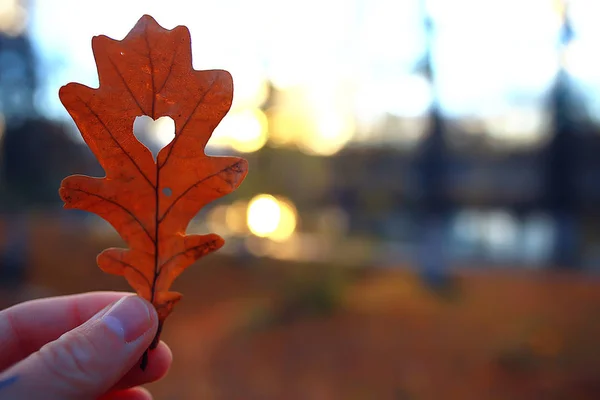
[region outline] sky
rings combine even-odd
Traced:
[[[97,79],[90,42],[93,35],[104,34],[116,39],[122,39],[143,13],[150,13],[164,28],[187,25],[192,34],[193,60],[195,69],[224,68],[232,73],[236,89],[234,102],[240,103],[258,101],[267,78],[281,88],[301,87],[313,103],[323,111],[351,115],[368,124],[388,114],[404,117],[421,116],[431,104],[433,92],[427,81],[413,71],[425,48],[421,11],[424,4],[434,20],[437,34],[433,49],[437,96],[443,111],[451,117],[490,116],[510,113],[517,109],[531,116],[541,116],[543,100],[558,70],[559,62],[557,47],[560,31],[559,7],[556,0],[342,0],[226,0],[216,1],[194,0],[106,0],[97,2],[76,0],[32,0],[29,29],[46,71],[38,101],[48,115],[62,118],[68,116],[57,98],[58,88],[71,80],[96,87]],[[593,107],[600,92],[600,57],[595,56],[600,29],[596,16],[600,15],[600,3],[596,0],[572,0],[571,13],[576,29],[576,39],[567,51],[566,64],[569,71],[589,94]]]

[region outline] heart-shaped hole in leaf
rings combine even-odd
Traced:
[[[172,118],[164,116],[154,120],[150,117],[144,114],[143,116],[139,116],[135,119],[133,127],[134,134],[138,140],[148,148],[151,152],[155,161],[158,153],[162,148],[172,141],[175,135],[175,124]]]

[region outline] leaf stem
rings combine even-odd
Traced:
[[[141,359],[140,366],[140,367],[143,372],[147,368],[149,356],[149,351],[152,350],[156,349],[160,341],[160,337],[162,330],[163,326],[163,322],[159,320],[158,328],[154,338],[149,347],[144,353]]]

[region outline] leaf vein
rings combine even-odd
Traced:
[[[181,129],[175,133],[175,136],[172,141],[168,150],[168,152],[163,163],[157,166],[159,170],[166,165],[169,159],[178,140],[183,133],[184,130],[194,114],[195,114],[198,108],[204,101],[207,95],[211,90],[215,84],[217,79],[214,79],[211,83],[207,89],[199,99],[195,106],[182,125]]]
[[[219,175],[224,172],[231,169],[240,164],[239,161],[235,163],[224,168],[219,171],[212,174],[204,177],[187,188],[187,189],[174,199],[162,216],[158,220],[158,224],[162,223],[163,221],[178,201],[182,199],[188,192],[197,186],[201,184],[207,180]]]
[[[141,277],[142,277],[148,286],[150,286],[150,283],[147,277],[136,267],[130,264],[111,256],[107,256],[107,258],[108,258],[123,265],[124,267],[132,269],[135,272]]]
[[[148,39],[147,26],[146,24],[144,31],[144,40],[146,44],[147,50],[147,56],[150,68],[151,91],[152,95],[151,112],[150,117],[154,120],[156,119],[155,112],[155,100],[156,96],[155,87],[154,67],[152,58],[152,54],[150,44]]]
[[[154,243],[154,239],[143,223],[139,220],[135,214],[125,207],[119,203],[106,197],[87,191],[82,189],[72,188],[67,188],[68,190],[77,191],[97,198],[107,202],[114,205],[118,207],[127,213],[142,229],[150,240]]]
[[[139,109],[140,109],[141,113],[145,115],[148,113],[143,110],[143,109],[141,105],[135,96],[133,92],[129,86],[128,86],[126,81],[122,74],[116,65],[110,57],[108,57],[108,59],[119,77],[121,80],[126,90],[134,101]]]
[[[174,65],[177,53],[180,46],[177,46],[174,51],[168,71],[167,75],[165,79],[160,87],[156,92],[156,94],[160,93],[163,90],[172,74],[172,70]]]
[[[172,261],[176,258],[190,251],[203,248],[209,248],[213,246],[217,241],[213,240],[211,241],[202,243],[201,245],[194,246],[186,249],[183,251],[177,253],[172,256],[161,265],[157,273],[157,278],[161,273],[164,268]]]
[[[112,140],[116,143],[119,148],[127,157],[139,172],[152,188],[156,190],[156,187],[144,173],[139,166],[135,161],[131,155],[124,149],[120,143],[114,136],[108,127],[96,112],[92,109],[88,103],[83,100],[84,99],[78,98],[88,109],[92,114],[100,123],[103,127],[108,133]]]

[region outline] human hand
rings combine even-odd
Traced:
[[[16,305],[0,312],[0,399],[60,400],[147,400],[152,398],[149,392],[138,386],[159,379],[166,374],[172,360],[171,351],[162,341],[149,355],[149,363],[145,372],[140,369],[139,360],[154,338],[158,324],[157,314],[150,303],[128,293],[112,292],[94,292],[85,294],[58,297],[35,300]]]

